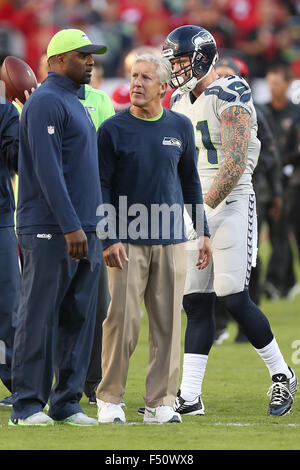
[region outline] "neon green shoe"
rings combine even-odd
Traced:
[[[9,420],[8,425],[13,426],[53,426],[54,422],[49,416],[42,412],[38,412],[28,417],[23,419],[17,418],[13,418]]]
[[[75,426],[91,426],[98,425],[98,423],[96,419],[89,417],[83,413],[81,412],[77,412],[79,413],[74,414],[63,420],[54,420],[55,424],[65,424]]]

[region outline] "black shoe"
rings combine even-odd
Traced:
[[[175,401],[174,408],[175,411],[183,415],[203,415],[205,414],[205,410],[204,405],[201,399],[201,395],[198,396],[195,400],[191,401],[187,401],[182,398],[180,390],[179,390]]]
[[[89,404],[91,405],[95,405],[97,404],[96,400],[96,396],[95,392],[90,396],[89,397]]]
[[[289,380],[285,374],[275,374],[272,378],[273,383],[266,394],[271,397],[268,409],[268,415],[282,416],[290,412],[293,404],[295,394],[297,390],[297,386],[298,382],[297,378],[293,370],[289,368],[293,375]]]
[[[138,414],[143,415],[145,414],[145,407],[140,407],[138,410]]]

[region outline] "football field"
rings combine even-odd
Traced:
[[[155,425],[143,424],[142,416],[137,414],[138,407],[143,406],[144,385],[147,366],[148,350],[147,342],[148,332],[147,316],[143,314],[139,343],[132,357],[125,397],[127,424],[106,424],[88,428],[60,425],[52,427],[12,427],[7,425],[10,414],[10,408],[0,406],[0,450],[112,450],[116,452],[122,450],[300,450],[300,390],[296,393],[294,406],[291,413],[281,418],[267,417],[267,410],[269,399],[266,394],[271,383],[268,372],[261,359],[249,344],[238,344],[234,342],[237,325],[230,323],[230,338],[220,346],[213,346],[209,359],[203,387],[203,400],[206,410],[205,416],[183,417],[182,424],[173,424]],[[300,378],[300,295],[292,302],[284,300],[271,302],[264,299],[261,307],[269,319],[274,333],[287,362]],[[84,411],[91,416],[96,417],[96,406],[89,405],[85,395],[81,402]],[[1,384],[0,391],[1,400],[8,394]],[[186,322],[184,312],[182,316],[183,336]]]

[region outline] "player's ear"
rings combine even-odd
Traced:
[[[65,54],[59,54],[56,56],[57,62],[61,64],[65,62]]]
[[[48,59],[49,68],[53,70],[57,65],[61,65],[64,63],[65,59],[64,54],[60,54],[53,56]]]
[[[168,83],[166,82],[162,84],[161,85],[161,99],[164,98],[165,95],[168,87]]]

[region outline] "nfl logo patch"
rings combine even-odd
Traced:
[[[54,126],[49,125],[51,126],[47,126],[48,134],[54,134],[55,130]]]

